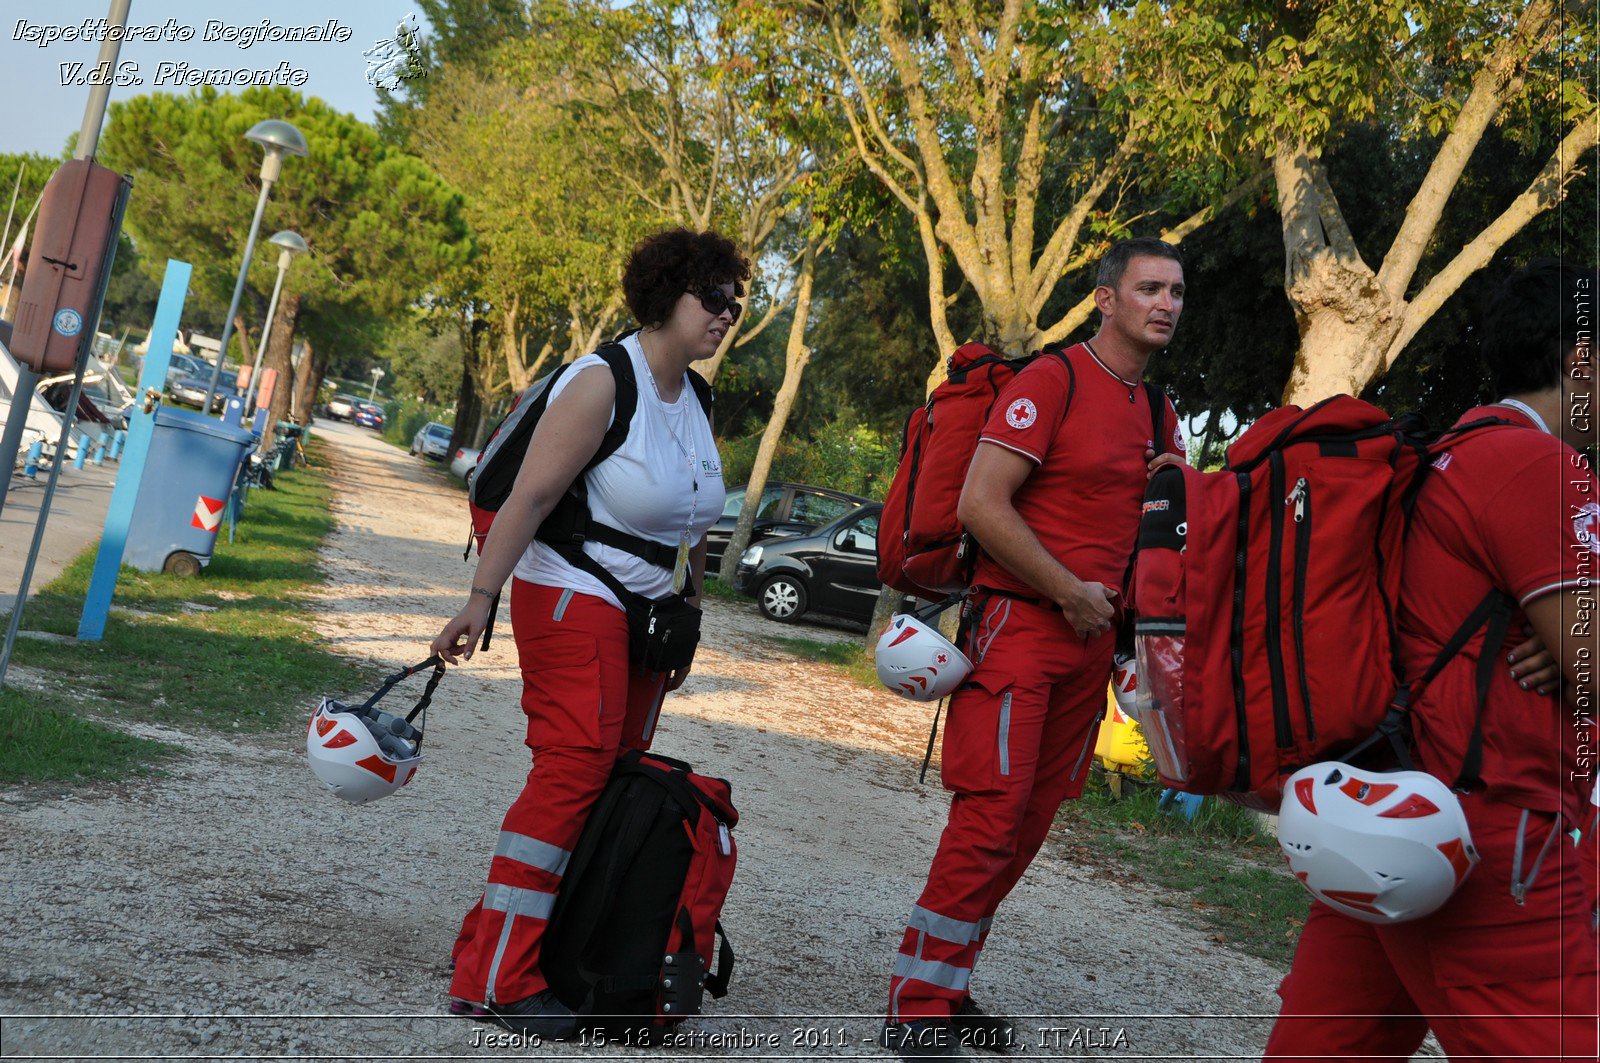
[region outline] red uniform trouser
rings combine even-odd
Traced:
[[[1421,920],[1389,926],[1363,924],[1315,902],[1301,936],[1290,972],[1278,989],[1283,1005],[1266,1047],[1266,1059],[1409,1061],[1430,1028],[1452,1059],[1595,1060],[1597,1015],[1596,938],[1591,926],[1589,893],[1580,868],[1580,852],[1565,835],[1556,837],[1521,907],[1510,894],[1515,842],[1522,810],[1474,795],[1462,800],[1481,862],[1443,909]],[[1550,833],[1554,816],[1533,813],[1525,833],[1524,876]]]
[[[520,1001],[548,987],[539,965],[539,947],[563,873],[589,813],[608,780],[616,757],[623,749],[648,749],[664,692],[662,675],[635,670],[629,663],[626,618],[620,609],[597,597],[517,580],[512,584],[511,617],[523,679],[522,705],[533,762],[523,789],[505,815],[482,898],[466,915],[453,951],[455,969],[449,992],[456,999],[487,1003]]]
[[[954,797],[924,891],[911,913],[890,986],[889,1018],[893,1023],[950,1016],[967,996],[968,982],[995,912],[1039,850],[1064,799],[1081,795],[1099,719],[1106,705],[1113,641],[1111,634],[1087,641],[1077,636],[1058,609],[992,595],[975,599],[963,648],[976,665],[972,677],[951,697],[942,747],[942,781]]]

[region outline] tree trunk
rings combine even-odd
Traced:
[[[1341,392],[1358,394],[1372,363],[1378,360],[1387,344],[1372,341],[1399,328],[1404,308],[1392,304],[1371,268],[1364,262],[1344,221],[1338,201],[1326,179],[1325,166],[1309,144],[1301,143],[1281,146],[1273,162],[1280,207],[1285,251],[1285,292],[1295,314],[1302,342],[1282,402],[1307,405]]]
[[[449,449],[453,452],[459,448],[475,445],[478,441],[483,399],[476,384],[477,343],[480,333],[473,323],[468,322],[461,328],[462,372],[458,389],[455,422]]]
[[[731,585],[740,558],[750,541],[759,501],[764,490],[776,450],[795,402],[803,373],[812,352],[804,343],[804,333],[807,325],[814,281],[816,248],[808,244],[802,260],[794,316],[788,338],[784,377],[776,397],[773,410],[762,436],[746,488],[745,499],[730,542],[722,557],[719,579]]]
[[[292,400],[293,378],[291,355],[297,325],[302,306],[302,294],[282,294],[277,308],[272,330],[263,358],[263,370],[276,369],[276,379],[270,403],[268,421],[263,436],[263,445],[270,446],[278,422],[288,420]]]
[[[242,312],[234,317],[234,335],[238,338],[241,350],[241,366],[253,368],[254,360],[248,335],[248,330]],[[227,360],[219,354],[219,360],[224,362]],[[252,411],[246,411],[246,420],[249,415]]]
[[[1548,0],[1535,0],[1525,8],[1515,32],[1502,38],[1476,75],[1471,90],[1406,211],[1404,222],[1375,271],[1364,261],[1345,222],[1316,147],[1303,142],[1279,144],[1272,162],[1283,222],[1286,259],[1285,289],[1295,313],[1302,341],[1282,401],[1303,406],[1342,392],[1357,395],[1392,366],[1412,338],[1473,273],[1487,266],[1500,247],[1538,215],[1560,203],[1581,162],[1589,161],[1600,134],[1593,102],[1588,100],[1551,157],[1518,198],[1462,247],[1413,294],[1418,268],[1436,237],[1450,197],[1484,133],[1504,105],[1523,91],[1523,73],[1534,57],[1548,50],[1556,32],[1556,9]]]
[[[891,620],[905,595],[901,591],[882,585],[880,590],[865,638],[865,645],[869,653],[874,653],[878,639]],[[880,535],[885,534],[885,529],[880,526]]]
[[[509,379],[512,389],[519,393],[526,388],[531,379],[529,371],[523,362],[524,337],[518,321],[520,302],[520,296],[514,296],[509,309],[505,313],[502,328],[502,345]]]
[[[300,369],[296,374],[294,408],[296,422],[302,425],[310,425],[317,395],[327,370],[329,361],[328,356],[319,354],[309,337],[302,340],[307,350]]]

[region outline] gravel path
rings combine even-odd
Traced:
[[[449,949],[462,912],[477,898],[502,814],[528,770],[513,648],[508,637],[445,680],[430,712],[429,758],[410,787],[374,806],[346,807],[322,792],[305,766],[300,726],[244,740],[139,728],[193,750],[165,779],[57,793],[0,790],[0,1016],[0,1057],[435,1059],[525,1055],[526,1046],[496,1044],[492,1028],[442,1016]],[[740,955],[731,994],[686,1025],[678,1057],[810,1058],[884,1054],[873,1043],[904,918],[920,888],[946,809],[942,790],[916,784],[928,712],[785,653],[769,637],[858,638],[847,629],[776,626],[747,604],[712,601],[696,672],[668,702],[655,748],[734,781],[741,863],[723,919]],[[1033,1057],[1253,1058],[1264,1041],[1279,971],[1214,941],[1144,888],[1110,887],[1094,868],[1070,864],[1048,846],[1002,910],[974,983],[979,999],[1021,1017]],[[339,527],[328,543],[317,625],[337,652],[395,667],[422,659],[427,641],[460,604],[470,573],[460,554],[467,527],[463,498],[436,473],[360,429],[319,425],[333,455]],[[531,1054],[616,1058],[641,1054],[625,1046],[544,1045]]]

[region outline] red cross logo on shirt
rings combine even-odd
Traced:
[[[1014,429],[1024,429],[1030,426],[1035,422],[1037,415],[1036,407],[1030,399],[1021,398],[1014,401],[1008,408],[1006,414],[1007,423]]]

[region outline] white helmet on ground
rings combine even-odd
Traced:
[[[1479,860],[1460,801],[1444,782],[1421,771],[1372,772],[1336,762],[1324,762],[1301,769],[1286,781],[1279,819],[1279,843],[1295,875],[1316,898],[1347,916],[1371,924],[1397,924],[1431,914],[1448,900]]]
[[[307,755],[314,773],[334,795],[359,805],[391,794],[410,781],[422,757],[418,749],[421,732],[410,726],[403,718],[372,710],[369,716],[324,696],[309,723],[306,738]]]
[[[939,700],[954,691],[971,673],[972,665],[968,658],[934,627],[913,615],[902,614],[895,616],[878,641],[875,653],[876,670],[880,681],[892,691],[910,699],[923,702]]]

